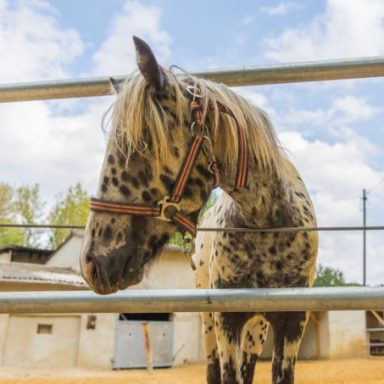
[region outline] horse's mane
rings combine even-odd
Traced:
[[[219,111],[218,103],[225,105],[233,114],[236,119],[245,129],[250,151],[251,158],[256,160],[258,166],[267,171],[272,171],[281,175],[285,173],[285,157],[275,133],[274,129],[266,113],[224,85],[189,75],[181,76],[176,76],[171,72],[164,70],[167,75],[168,84],[175,90],[172,97],[175,101],[176,109],[172,118],[168,111],[164,109],[141,74],[137,72],[128,77],[122,85],[113,109],[112,124],[112,132],[115,136],[118,144],[127,157],[127,162],[132,152],[139,151],[145,155],[149,141],[153,149],[152,160],[157,165],[167,159],[170,149],[174,144],[170,138],[170,133],[176,121],[181,129],[185,119],[186,105],[185,101],[186,87],[186,80],[199,88],[202,96],[203,109],[208,112],[208,104],[212,107],[206,115],[211,130],[210,135],[214,146],[214,150],[223,166],[235,170],[237,162],[238,137],[235,120],[230,116]]]

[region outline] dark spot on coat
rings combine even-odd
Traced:
[[[129,188],[126,185],[122,184],[124,185],[120,185],[119,190],[123,195],[127,197],[128,196],[129,196],[131,192],[130,192]]]
[[[108,241],[109,240],[112,238],[112,229],[108,224],[105,228],[103,235],[104,240]]]
[[[145,202],[147,202],[151,201],[151,196],[149,192],[145,190],[145,191],[142,192],[142,197]]]
[[[171,191],[173,184],[173,183],[172,179],[168,176],[164,174],[161,174],[160,177],[161,182],[162,182],[168,191]]]
[[[208,198],[208,194],[205,190],[201,190],[200,195],[202,201],[205,202]]]
[[[130,178],[129,174],[127,173],[129,172],[123,171],[121,174],[121,176],[124,181],[128,181]]]
[[[173,175],[173,173],[171,169],[166,165],[164,165],[163,168],[166,174],[171,175]]]
[[[208,169],[206,169],[206,167],[201,164],[197,164],[196,167],[197,171],[204,177],[207,179],[210,179],[212,176],[211,171],[210,173]]]
[[[118,186],[119,184],[119,182],[117,178],[115,177],[112,178],[112,183],[114,186]]]
[[[131,179],[131,184],[132,184],[134,188],[138,189],[140,186],[139,180],[137,178],[133,177]]]
[[[109,155],[107,160],[109,164],[113,165],[115,162],[115,160],[112,154]]]

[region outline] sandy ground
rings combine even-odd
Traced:
[[[198,384],[205,383],[205,367],[201,365],[195,365],[191,364],[171,369],[156,369],[151,373],[141,370],[108,371],[75,369],[71,370],[43,369],[18,369],[0,368],[0,384],[92,384],[96,383],[101,384]],[[384,384],[384,357],[358,359],[323,361],[299,361],[296,372],[296,384],[372,384]],[[261,384],[270,383],[270,362],[258,362],[254,383]]]

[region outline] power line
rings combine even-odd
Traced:
[[[371,193],[375,190],[382,184],[384,183],[384,178],[372,188],[368,191],[366,192],[367,194]]]

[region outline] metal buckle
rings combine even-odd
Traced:
[[[194,98],[202,98],[202,94],[198,92],[200,91],[198,87],[193,85],[188,85],[186,88],[187,92]]]
[[[165,213],[165,212],[168,208],[173,207],[178,213],[180,210],[180,203],[168,202],[169,196],[165,196],[164,198],[157,203],[160,207],[160,212],[159,216],[156,216],[157,219],[170,222],[171,220],[172,222],[172,217],[167,217]]]

